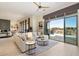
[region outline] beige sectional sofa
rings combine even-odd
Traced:
[[[26,41],[24,41],[18,36],[13,36],[12,38],[14,39],[12,39],[16,45],[20,50],[21,52],[25,52],[27,49],[25,42]]]
[[[18,35],[14,35],[12,38],[17,47],[19,48],[21,52],[26,52],[28,49],[28,45],[27,47],[26,42],[30,41],[34,41],[35,42],[34,40],[27,40],[29,39],[23,40],[19,35],[18,33]],[[37,46],[32,46],[32,48],[35,48]],[[31,38],[31,34],[30,32],[30,36]],[[24,37],[23,35],[22,37]]]

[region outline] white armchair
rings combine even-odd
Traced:
[[[37,32],[33,32],[33,39],[36,41],[38,37]]]
[[[49,39],[48,36],[48,35],[44,35],[44,39],[48,39],[47,40]]]

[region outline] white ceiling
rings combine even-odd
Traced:
[[[40,10],[42,11],[37,11],[38,8],[37,7],[33,2],[0,2],[0,19],[4,19],[17,20],[26,16],[29,17],[27,16],[31,16],[35,14],[36,12],[36,14],[45,15],[47,14],[55,11],[66,7],[74,4],[78,2],[43,2],[40,4],[51,7],[44,10],[46,11],[44,11]]]

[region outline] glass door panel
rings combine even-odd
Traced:
[[[62,19],[58,19],[49,21],[47,26],[48,30],[48,31],[50,38],[51,39],[59,41],[64,41],[64,18]]]
[[[76,16],[72,16],[70,17],[66,17],[65,20],[65,35],[64,33],[65,37],[65,42],[72,44],[77,45],[77,17]]]

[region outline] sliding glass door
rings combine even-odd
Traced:
[[[61,18],[57,19],[54,19],[48,22],[47,29],[48,27],[48,31],[50,38],[50,39],[60,41],[64,41],[64,18],[60,19]]]
[[[78,42],[76,41],[78,40],[77,37],[77,16],[68,16],[70,17],[59,18],[50,20],[47,24],[48,33],[50,38],[50,39],[64,42],[72,44],[77,45]]]
[[[65,17],[65,35],[64,33],[65,37],[65,42],[68,43],[72,44],[77,45],[77,16],[73,16],[69,17]]]

